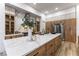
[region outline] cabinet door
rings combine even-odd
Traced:
[[[27,55],[30,56],[45,56],[46,55],[46,51],[45,48],[46,50],[45,46],[43,46],[39,48]]]
[[[54,46],[55,52],[56,52],[58,48],[58,42],[59,44],[58,39],[59,38],[55,38],[55,48]]]
[[[76,42],[76,19],[71,19],[71,42],[77,43]]]
[[[48,42],[46,46],[47,56],[53,56],[54,54],[54,48],[55,44],[54,46],[54,40],[53,40],[49,42]]]
[[[13,34],[14,32],[14,16],[10,15],[7,15],[6,13],[5,18],[5,34]]]
[[[52,32],[52,22],[50,21],[48,22],[46,22],[46,32],[49,32],[47,33]]]
[[[70,20],[66,20],[65,23],[65,40],[71,42],[76,42],[76,19],[68,19]]]
[[[68,35],[69,27],[68,29],[69,25],[68,20],[65,20],[65,28],[64,26],[65,30],[65,41],[68,41],[69,39],[69,37],[68,37],[70,33]]]
[[[38,56],[45,56],[46,55],[46,51],[45,48],[46,50],[45,46],[44,46],[40,48],[39,51]]]
[[[55,41],[55,53],[57,50],[61,45],[61,36],[59,36],[54,39]]]
[[[11,32],[13,35],[14,31],[14,22],[11,22]]]
[[[47,56],[51,56],[55,53],[51,51],[53,51],[52,48],[47,51]]]

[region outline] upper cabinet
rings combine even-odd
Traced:
[[[5,6],[5,32],[6,36],[8,34],[14,34],[14,25],[15,21],[14,23],[15,19],[15,9],[12,8],[8,6]]]
[[[14,16],[9,14],[6,14],[5,17],[5,31],[6,33],[4,34],[14,34]]]
[[[53,28],[52,27],[53,22],[49,21],[47,22],[46,23],[46,32],[48,33],[52,32]]]
[[[36,33],[40,32],[40,17],[36,17],[35,20],[35,24],[33,30],[34,28],[33,32]]]

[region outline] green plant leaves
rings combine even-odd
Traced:
[[[30,28],[34,26],[34,19],[31,19],[31,17],[29,13],[27,15],[26,13],[23,19],[22,18],[23,23],[21,25],[24,27],[28,26]]]

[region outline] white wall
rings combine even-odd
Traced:
[[[77,24],[77,35],[79,35],[79,4],[76,8],[76,12]]]
[[[4,44],[3,42],[5,37],[4,38],[5,34],[5,5],[4,4],[0,4],[0,52],[4,52],[5,51]]]
[[[78,42],[79,31],[79,5],[77,5],[76,8],[76,14],[77,24],[76,28],[77,38],[77,44]]]
[[[46,16],[43,14],[41,14],[40,25],[40,31],[41,33],[44,29],[45,32],[45,24]]]

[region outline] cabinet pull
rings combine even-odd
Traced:
[[[39,52],[37,52],[37,53],[32,56],[36,56]]]

